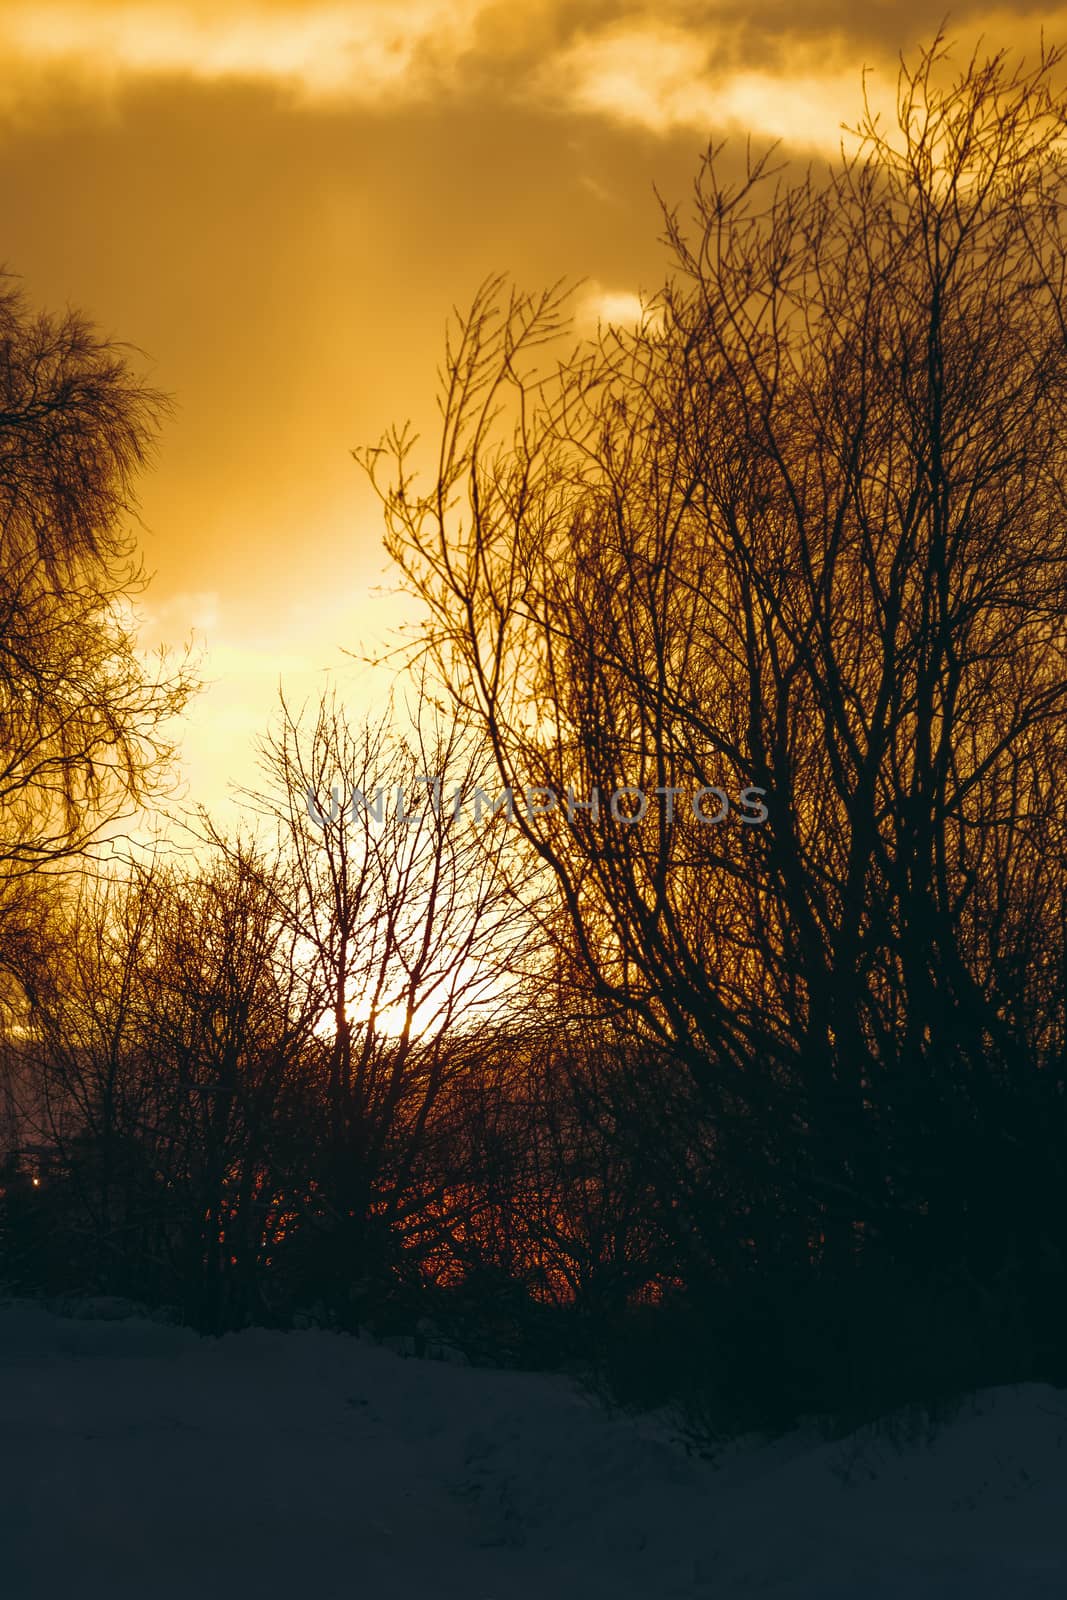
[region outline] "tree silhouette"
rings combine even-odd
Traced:
[[[507,295],[498,279],[485,286],[447,349],[438,481],[417,493],[403,431],[363,459],[385,500],[389,549],[426,607],[425,643],[464,714],[482,726],[503,782],[602,795],[600,812],[564,806],[516,821],[553,876],[564,913],[557,925],[596,1001],[668,1049],[693,1080],[714,1139],[716,1171],[745,1174],[745,1231],[766,1259],[792,1216],[801,1249],[848,1261],[864,1240],[988,1260],[1060,1246],[1057,1202],[1065,1057],[1063,771],[1067,553],[1061,420],[1067,382],[1064,99],[1060,53],[1044,49],[1033,67],[975,55],[953,80],[943,40],[901,70],[894,128],[863,113],[855,153],[797,179],[768,154],[729,183],[721,147],[709,150],[696,183],[693,222],[665,211],[674,274],[636,332],[611,330],[545,372],[535,362],[565,327],[565,297]],[[767,793],[768,823],[708,825],[686,802],[703,785],[735,794],[751,783]],[[607,816],[606,797],[626,785],[658,798],[632,827]]]
[[[0,291],[0,809],[0,884],[8,894],[15,879],[84,854],[110,826],[155,793],[173,749],[165,725],[183,706],[193,685],[187,669],[147,664],[139,652],[129,602],[144,584],[130,524],[136,516],[134,479],[149,461],[166,400],[134,376],[122,347],[101,337],[75,312],[56,318],[30,315],[20,294],[8,284]]]
[[[425,711],[405,739],[385,719],[354,724],[335,697],[323,697],[311,715],[295,715],[283,700],[277,724],[260,748],[264,785],[248,798],[273,827],[288,889],[279,913],[301,956],[304,987],[323,1026],[316,1070],[325,1122],[318,1187],[324,1225],[344,1293],[382,1269],[382,1241],[404,1231],[431,1196],[439,1198],[445,1178],[432,1161],[439,1100],[476,1066],[481,1040],[493,1029],[514,995],[516,967],[534,934],[502,870],[508,842],[502,830],[477,829],[451,802],[453,791],[471,792],[485,764],[457,724],[429,723]]]

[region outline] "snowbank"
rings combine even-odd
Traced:
[[[608,1417],[564,1380],[414,1360],[360,1341],[312,1330],[287,1335],[252,1331],[213,1342],[155,1321],[66,1319],[25,1304],[0,1305],[0,1593],[4,1600],[304,1600],[667,1600],[680,1596],[727,1600],[759,1595],[782,1600],[1054,1600],[1067,1595],[1067,1394],[1038,1386],[988,1392],[928,1444],[896,1448],[863,1435],[834,1445],[797,1435],[772,1446],[741,1446],[715,1466],[689,1457],[661,1423]]]

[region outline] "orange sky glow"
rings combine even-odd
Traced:
[[[633,318],[666,269],[654,183],[666,197],[683,201],[709,138],[778,139],[801,160],[823,160],[838,148],[842,122],[858,116],[862,67],[876,103],[889,103],[897,53],[927,39],[937,19],[917,4],[759,3],[569,3],[564,0],[195,0],[191,3],[5,1],[0,13],[0,188],[5,226],[0,258],[41,308],[74,306],[145,353],[142,367],[177,403],[142,491],[145,559],[156,576],[142,608],[145,646],[199,641],[208,685],[185,720],[182,769],[186,798],[225,813],[230,783],[253,781],[253,740],[270,718],[280,679],[296,704],[336,677],[357,712],[388,696],[390,670],[361,667],[341,652],[380,648],[409,607],[389,590],[378,509],[349,452],[405,418],[430,431],[445,319],[494,270],[531,289],[562,276],[586,280],[575,305],[579,318]],[[979,35],[1035,51],[1042,26],[1050,40],[1067,37],[1067,11],[956,5],[949,33],[970,47]]]

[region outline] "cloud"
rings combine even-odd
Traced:
[[[892,109],[896,45],[929,36],[933,28],[915,7],[893,12],[892,45],[881,22],[866,12],[844,21],[825,0],[810,0],[802,11],[771,0],[755,11],[736,0],[719,0],[714,12],[690,0],[581,0],[296,0],[4,0],[0,8],[0,101],[8,110],[60,103],[74,90],[107,100],[126,88],[162,79],[198,85],[248,84],[266,88],[305,110],[399,107],[453,93],[563,112],[660,135],[741,132],[832,155],[839,149],[842,122],[860,112],[859,64],[876,59],[871,86],[879,104]],[[969,32],[983,24],[998,41],[1020,32],[1020,17],[962,0]],[[1054,9],[1031,18],[1034,37],[1040,20],[1062,29],[1064,13]]]
[[[430,92],[445,79],[470,44],[486,0],[358,0],[345,4],[283,4],[267,8],[251,3],[196,6],[159,3],[29,4],[15,2],[0,12],[0,55],[7,98],[56,73],[74,79],[84,88],[107,91],[153,77],[175,77],[206,84],[238,80],[275,87],[306,104],[371,104]]]
[[[538,96],[562,109],[633,125],[660,136],[684,129],[705,134],[737,131],[833,154],[841,145],[841,124],[860,110],[860,81],[856,64],[836,41],[822,41],[817,57],[811,46],[795,46],[772,68],[733,67],[727,63],[734,51],[732,39],[649,19],[635,23],[627,21],[575,40],[556,53],[536,75]],[[873,73],[868,85],[875,102],[892,104],[887,80]]]

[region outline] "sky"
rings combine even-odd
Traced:
[[[356,714],[385,701],[391,669],[358,667],[344,652],[380,651],[410,611],[386,565],[379,508],[349,453],[404,419],[430,432],[446,319],[494,271],[531,290],[563,276],[584,282],[574,303],[578,322],[627,318],[667,270],[656,191],[683,203],[709,139],[780,141],[800,162],[828,160],[860,108],[863,67],[878,104],[891,94],[898,55],[928,40],[938,18],[914,1],[841,5],[822,0],[660,0],[652,5],[555,0],[192,0],[174,4],[111,0],[3,0],[0,13],[0,258],[38,308],[79,307],[103,330],[137,347],[136,365],[176,402],[142,491],[142,552],[155,577],[144,603],[144,645],[198,643],[206,683],[182,729],[182,788],[188,802],[233,815],[232,786],[253,778],[255,737],[267,727],[281,681],[296,705],[336,677]],[[948,32],[969,49],[979,36],[1035,53],[1040,35],[1067,40],[1067,10],[957,3]]]

